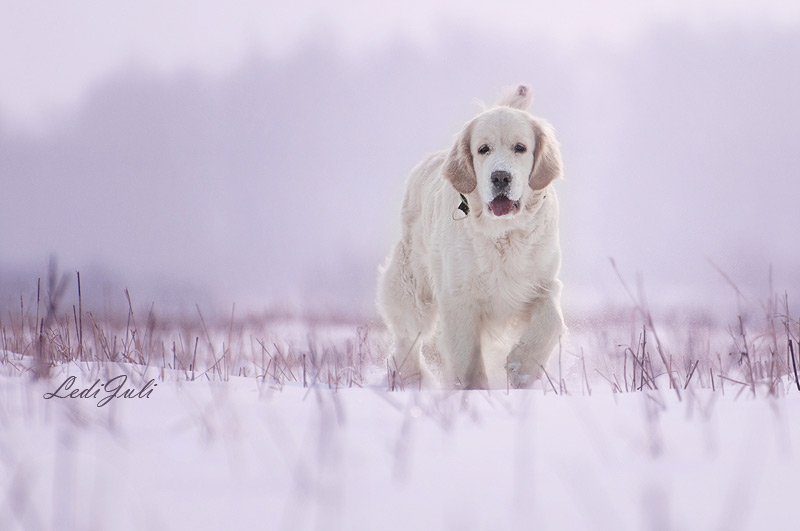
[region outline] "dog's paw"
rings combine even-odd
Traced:
[[[533,387],[536,382],[540,379],[542,372],[542,368],[532,368],[518,361],[509,361],[507,365],[508,384],[510,388],[516,389],[521,388],[525,389]]]

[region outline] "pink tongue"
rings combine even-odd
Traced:
[[[506,197],[501,195],[492,200],[489,204],[490,209],[495,216],[502,216],[508,214],[512,209],[513,201]]]

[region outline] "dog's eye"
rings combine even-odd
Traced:
[[[518,154],[525,153],[527,150],[526,146],[520,143],[517,143],[514,147],[514,151]]]
[[[485,144],[484,144],[480,146],[478,150],[478,153],[482,155],[488,154],[490,150],[489,146]]]

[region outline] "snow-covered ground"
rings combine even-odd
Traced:
[[[716,346],[696,328],[684,352],[707,352],[693,372],[690,357],[675,360],[675,391],[663,371],[648,379],[658,362],[636,357],[645,372],[633,377],[634,354],[645,352],[634,332],[615,358],[599,358],[590,338],[617,346],[625,340],[601,337],[578,325],[564,350],[561,371],[555,358],[549,367],[551,381],[534,390],[457,391],[387,391],[385,370],[374,345],[363,331],[336,329],[310,331],[300,326],[277,335],[233,344],[253,344],[255,349],[209,369],[210,363],[188,370],[180,360],[181,343],[152,357],[149,369],[133,362],[135,348],[119,361],[57,363],[48,378],[33,380],[30,357],[0,351],[0,529],[505,529],[760,529],[797,529],[796,480],[800,475],[800,393],[791,374],[774,375],[756,354],[770,344],[769,336],[757,336],[743,341],[752,361],[715,364]],[[112,378],[133,396],[98,405],[108,394],[100,386]],[[311,366],[328,352],[352,363],[328,362],[325,376]],[[49,398],[88,389],[89,398]],[[228,334],[216,353],[233,352]],[[687,343],[675,332],[672,345]]]

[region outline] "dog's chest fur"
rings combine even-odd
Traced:
[[[531,301],[541,294],[543,287],[540,279],[532,277],[543,268],[537,263],[536,240],[531,233],[514,232],[497,238],[478,239],[474,243],[476,258],[473,263],[476,269],[474,277],[475,285],[474,294],[486,319],[503,321],[516,316],[523,317],[528,311]]]

